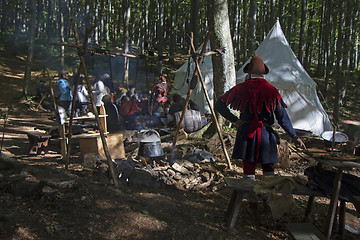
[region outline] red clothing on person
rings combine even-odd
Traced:
[[[129,101],[122,104],[121,105],[120,110],[119,108],[119,113],[123,116],[128,116],[138,112],[141,112],[140,108],[138,107],[136,103],[132,101]]]
[[[159,103],[163,103],[167,101],[167,94],[168,90],[167,83],[165,82],[164,82],[156,84],[152,89],[152,92],[155,93],[156,101]]]
[[[260,151],[261,135],[261,130],[264,125],[262,119],[259,119],[259,115],[263,110],[264,105],[269,113],[273,113],[278,106],[280,109],[280,101],[281,97],[277,89],[274,87],[263,78],[256,78],[252,79],[249,79],[242,83],[237,85],[224,94],[221,99],[226,105],[230,105],[231,109],[240,110],[240,112],[244,112],[247,104],[249,104],[251,114],[254,114],[254,118],[250,121],[250,125],[246,136],[252,140],[257,132],[256,160],[258,159]]]

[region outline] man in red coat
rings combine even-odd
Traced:
[[[238,84],[224,94],[215,104],[215,109],[224,117],[230,121],[241,123],[238,129],[235,143],[232,158],[237,159],[243,159],[243,164],[244,178],[255,179],[255,170],[257,163],[261,164],[263,171],[263,175],[274,175],[274,163],[278,162],[277,155],[277,135],[271,126],[274,124],[274,116],[280,125],[288,134],[293,140],[297,144],[302,148],[306,148],[303,142],[296,134],[284,107],[285,106],[277,89],[265,80],[264,77],[269,71],[268,67],[264,64],[262,57],[254,56],[244,69],[244,73],[248,73],[247,79],[242,83]],[[228,106],[235,110],[239,110],[241,113],[239,118],[231,113]]]

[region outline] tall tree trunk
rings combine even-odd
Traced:
[[[63,0],[59,0],[58,2],[59,6],[59,34],[60,42],[63,43],[64,41],[64,24],[63,7]],[[65,66],[64,59],[64,53],[65,49],[64,46],[61,46],[60,49],[60,65],[63,70]]]
[[[169,51],[170,55],[174,55],[175,53],[176,41],[177,31],[176,18],[177,0],[171,0],[171,4],[170,21],[170,38]],[[172,58],[168,61],[172,64],[174,64],[174,58]]]
[[[327,31],[323,28],[325,21],[325,13],[326,5],[325,0],[322,0],[321,13],[321,18],[319,26],[319,41],[318,54],[317,52],[318,57],[318,61],[316,71],[316,76],[322,77],[324,73],[324,69],[325,57],[324,59],[325,54],[323,54],[324,50],[325,41],[325,31]]]
[[[14,14],[15,19],[14,20],[14,28],[13,41],[16,42],[18,37],[18,35],[21,31],[22,19],[21,21],[20,15],[20,11],[15,11]],[[19,8],[20,6],[17,1],[14,4],[16,5],[13,7]]]
[[[354,71],[356,62],[355,60],[356,56],[356,28],[357,20],[359,16],[359,9],[357,8],[353,8],[352,13],[351,28],[350,26],[351,31],[350,46],[350,50],[349,65],[349,69],[350,71]]]
[[[124,33],[124,52],[127,53],[129,52],[129,40],[130,42],[129,35],[129,30],[130,12],[130,3],[128,0],[124,0],[123,2],[124,12],[124,27],[123,25]],[[125,57],[124,66],[124,86],[129,87],[129,72],[128,74],[129,66],[129,58]]]
[[[158,63],[158,67],[157,71],[161,76],[162,74],[162,60],[164,45],[164,5],[163,0],[158,0],[158,17],[157,34],[157,46],[159,59]]]
[[[300,35],[298,53],[298,58],[300,62],[303,62],[303,53],[305,37],[305,27],[306,23],[307,11],[308,5],[307,7],[308,0],[302,0],[302,5],[300,29]]]
[[[255,47],[256,39],[256,23],[257,5],[257,0],[251,0],[250,3],[249,13],[248,20],[249,18],[248,25],[248,30],[249,28],[248,35],[248,47],[247,45],[248,50],[248,52],[247,50],[248,56],[253,54],[255,51],[256,45]]]
[[[212,49],[216,49],[220,47],[225,47],[225,53],[221,56],[212,55],[213,73],[214,99],[220,97],[223,93],[233,87],[236,83],[236,79],[234,61],[233,48],[231,38],[230,27],[228,15],[228,8],[227,1],[221,0],[210,0],[209,3],[209,28],[212,33],[211,38],[211,45]],[[222,126],[224,122],[223,118],[219,118],[219,124]]]
[[[194,44],[196,49],[198,48],[199,44],[199,33],[200,15],[199,17],[200,11],[200,0],[191,0],[191,17],[190,21],[191,27],[191,31],[193,32],[194,40]]]
[[[35,33],[35,27],[36,21],[35,23],[36,6],[36,2],[34,1],[29,1],[30,3],[29,8],[31,15],[31,16],[28,22],[29,26],[28,27],[28,35],[29,39],[28,46],[27,59],[24,77],[24,79],[23,94],[25,98],[29,97],[31,94],[30,86],[31,74],[32,63],[34,47]]]
[[[53,20],[54,15],[53,17],[54,12],[53,11],[54,7],[54,3],[51,1],[47,1],[48,5],[47,6],[47,14],[48,12],[47,21],[47,33],[48,41],[51,42],[57,34],[55,32],[56,27],[53,26],[56,26]]]
[[[305,53],[303,64],[305,69],[309,68],[311,64],[312,55],[313,43],[313,20],[311,19],[309,19],[309,23],[308,25],[307,32],[306,36]],[[312,6],[309,12],[311,17],[312,16],[315,14],[314,8],[314,4],[312,4]]]
[[[236,30],[235,39],[236,39],[234,43],[235,54],[236,58],[234,58],[238,61],[236,61],[237,65],[236,68],[240,67],[241,61],[241,53],[240,49],[241,35],[241,15],[242,15],[239,1],[237,1],[235,9],[235,16],[236,20],[235,24]]]
[[[339,0],[337,10],[339,11],[338,20],[338,34],[336,46],[336,74],[335,95],[334,117],[335,122],[338,123],[339,121],[339,117],[340,107],[342,104],[341,94],[341,90],[343,87],[343,81],[344,77],[342,71],[341,72],[343,61],[343,35],[344,13],[344,2],[340,1]]]
[[[246,13],[247,5],[247,1],[245,0],[241,0],[243,1],[242,8],[243,11],[241,23],[242,23],[241,27],[242,31],[241,33],[242,37],[240,47],[240,51],[241,49],[243,53],[242,58],[242,62],[245,62],[248,56],[247,53],[247,16],[247,11]]]
[[[328,99],[328,95],[329,87],[330,77],[332,73],[333,59],[333,55],[331,49],[332,44],[331,46],[332,34],[331,36],[332,23],[331,18],[332,20],[332,5],[331,1],[327,1],[326,4],[326,12],[325,17],[326,15],[325,23],[327,27],[324,30],[324,52],[326,61],[325,76],[324,96],[326,102]]]
[[[340,90],[340,99],[343,107],[344,106],[345,106],[347,102],[347,91],[349,80],[349,72],[347,71],[349,68],[350,49],[351,45],[350,41],[351,37],[351,20],[352,16],[349,14],[347,14],[343,17],[345,17],[345,23],[343,33],[344,31],[343,44],[343,56],[342,67],[341,65],[342,72],[345,72],[345,75],[342,81],[342,84]],[[344,12],[348,13],[352,11],[353,6],[352,1],[349,0],[345,2],[345,7]]]
[[[290,45],[291,45],[292,39],[293,24],[294,14],[294,0],[290,0],[289,7],[289,16],[287,21],[286,36],[287,39]]]

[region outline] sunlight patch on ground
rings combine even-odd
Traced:
[[[3,76],[17,79],[21,79],[24,78],[24,74],[23,73],[17,74],[4,73]]]
[[[35,235],[37,234],[32,233],[30,229],[28,228],[19,226],[16,230],[15,235],[14,233],[13,239],[26,239],[30,240],[34,239],[38,239],[39,238]]]
[[[103,199],[99,200],[96,200],[96,205],[97,203],[98,208],[103,209],[112,209],[116,207],[116,205],[114,203],[107,200],[102,200]]]
[[[167,226],[167,224],[166,223],[155,218],[155,217],[140,213],[133,212],[129,212],[128,216],[127,217],[131,220],[129,224],[138,229],[153,231],[157,231],[164,230]]]

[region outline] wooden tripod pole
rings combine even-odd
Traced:
[[[63,159],[66,158],[67,147],[66,142],[67,141],[65,131],[65,124],[61,122],[60,116],[59,115],[58,106],[56,102],[55,96],[53,83],[51,77],[50,79],[50,74],[48,70],[49,69],[46,69],[49,79],[50,91],[54,107],[55,111],[56,123],[57,121],[59,133],[60,138],[60,142],[61,152]]]
[[[83,48],[81,48],[77,31],[74,20],[73,19],[71,20],[75,38],[79,56],[80,58],[80,68],[83,72],[85,77],[85,81],[89,90],[89,95],[93,110],[94,110],[95,116],[96,121],[99,128],[101,138],[105,155],[107,159],[110,172],[114,182],[114,184],[117,188],[119,185],[118,178],[116,177],[114,169],[114,165],[111,158],[107,145],[103,128],[101,124],[98,112],[95,103],[93,94],[91,90],[91,85],[89,79],[89,74],[88,74],[85,62],[85,56],[86,52],[85,51],[87,48],[87,41],[85,40]]]
[[[65,169],[68,169],[69,162],[71,150],[72,138],[72,132],[73,118],[75,110],[75,107],[77,95],[78,85],[80,76],[81,68],[81,64],[80,62],[78,69],[75,80],[74,84],[72,104],[71,106],[71,110],[69,124],[68,133],[68,137],[67,152],[65,160]],[[85,35],[84,42],[83,46],[87,46],[88,44],[88,37],[95,27],[92,27],[92,28],[86,31]],[[78,46],[80,44],[78,40],[80,39],[76,38],[75,40]],[[82,51],[86,52],[86,47],[84,47],[84,50]]]
[[[202,85],[202,90],[203,88],[204,93],[213,117],[221,143],[223,150],[229,169],[232,170],[232,168],[230,158],[227,151],[225,143],[223,139],[221,130],[214,110],[211,104],[211,101],[206,88],[205,83],[203,79],[198,61],[197,61],[194,59],[197,71],[199,75],[200,81]],[[192,41],[191,44],[193,53],[195,53],[196,50]]]
[[[193,56],[194,61],[196,67],[194,72],[193,77],[197,75],[198,73],[201,82],[204,93],[213,117],[222,146],[222,147],[229,169],[232,170],[232,167],[229,155],[228,154],[225,143],[223,139],[220,127],[214,110],[211,104],[211,101],[206,88],[205,83],[202,76],[199,64],[199,59],[201,59],[204,55],[204,53],[206,49],[207,43],[210,37],[210,31],[206,36],[203,47],[200,54],[199,58],[196,58],[196,50],[193,43],[193,37],[191,37],[191,45]],[[179,121],[173,140],[173,149],[175,149],[176,142],[179,131],[189,102],[192,91],[191,87],[189,89],[183,110],[182,114]]]
[[[192,91],[191,87],[189,87],[189,88],[183,109],[181,116],[177,125],[177,130],[176,128],[175,134],[173,138],[173,145],[172,149],[174,150],[176,145],[178,135],[184,118],[188,104],[189,103]],[[194,61],[197,61],[202,58],[203,55],[206,49],[207,43],[209,39],[210,35],[208,34],[205,39],[202,50],[201,51],[199,57],[199,59],[195,59],[194,57]],[[195,69],[192,77],[191,81],[193,81],[193,79],[198,73],[198,69]],[[190,39],[192,46],[193,44],[193,33],[191,33],[191,39]],[[188,50],[191,51],[191,48]],[[190,59],[189,60],[190,62]]]

